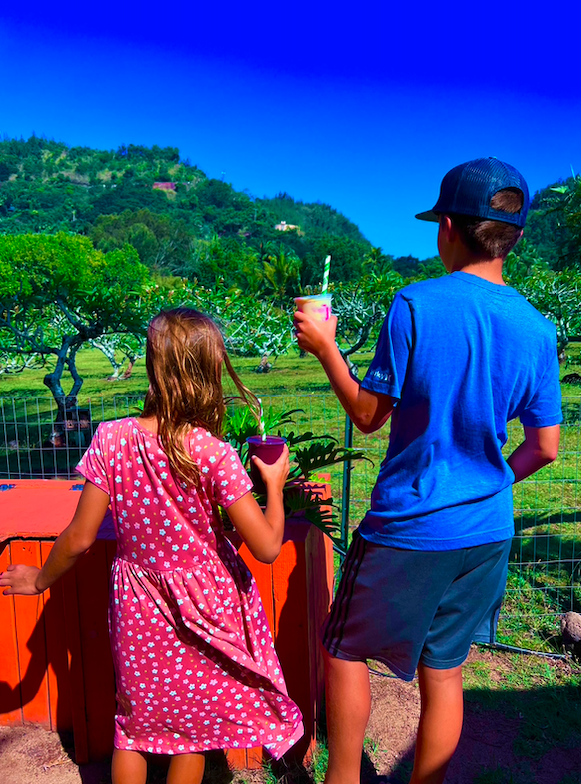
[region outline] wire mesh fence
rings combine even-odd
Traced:
[[[506,599],[499,625],[499,640],[507,644],[529,648],[550,650],[558,640],[558,618],[564,611],[581,611],[581,497],[579,493],[579,465],[581,454],[581,399],[565,398],[563,402],[564,421],[558,460],[514,488],[515,535],[511,552]],[[86,399],[75,410],[62,414],[51,397],[0,398],[0,481],[27,478],[74,478],[76,464],[87,447],[99,422],[138,414],[140,396],[123,396]],[[338,517],[343,511],[352,529],[356,526],[366,511],[379,466],[387,447],[389,432],[387,428],[368,437],[355,431],[352,444],[368,458],[351,464],[349,497],[343,498],[343,465],[328,468]],[[306,395],[262,395],[263,405],[277,412],[299,409],[283,433],[311,431],[315,434],[333,436],[342,446],[345,436],[345,415],[333,394]],[[508,455],[520,442],[523,431],[518,421],[509,425]]]

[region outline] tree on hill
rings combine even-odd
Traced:
[[[398,257],[393,259],[393,269],[405,278],[413,277],[418,274],[420,261],[419,258],[409,255],[407,256]]]
[[[296,200],[288,194],[283,192],[272,198],[257,199],[256,203],[260,204],[276,217],[276,223],[283,221],[290,225],[298,225],[302,232],[314,237],[321,235],[342,236],[363,243],[368,243],[358,227],[344,215],[329,205],[320,202],[306,203],[300,200]]]
[[[36,235],[0,236],[0,352],[15,357],[36,357],[45,362],[52,358],[55,364],[44,377],[44,383],[51,391],[63,419],[67,409],[74,407],[83,382],[76,367],[76,354],[83,343],[110,333],[143,334],[151,312],[159,306],[156,290],[147,270],[139,261],[135,250],[128,246],[105,254],[95,249],[87,238],[60,233],[55,235]],[[66,368],[74,381],[69,391],[65,392],[61,381]]]
[[[524,230],[524,237],[531,245],[535,247],[541,257],[554,269],[565,268],[572,265],[572,236],[570,223],[568,219],[575,185],[575,178],[570,178],[565,181],[559,181],[538,191],[533,197],[527,219],[527,224]]]
[[[103,215],[98,218],[89,234],[96,248],[105,252],[122,248],[128,244],[134,247],[138,254],[141,262],[151,269],[164,270],[171,274],[178,274],[186,268],[191,256],[191,234],[183,221],[169,216],[154,213],[147,209],[141,209],[134,212],[127,210],[118,215]]]

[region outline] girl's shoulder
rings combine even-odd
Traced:
[[[94,433],[93,442],[102,446],[113,443],[117,444],[122,443],[124,438],[138,432],[137,426],[135,418],[128,417],[122,419],[106,421],[99,423]]]
[[[190,452],[195,459],[204,464],[214,464],[221,462],[225,459],[229,459],[235,462],[239,460],[237,452],[231,444],[201,427],[195,427],[188,434]]]
[[[209,451],[210,454],[214,451],[233,450],[232,446],[228,443],[204,428],[200,427],[194,427],[187,435],[190,444],[196,452],[201,453]]]

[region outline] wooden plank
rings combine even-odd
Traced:
[[[262,747],[255,747],[247,750],[247,761],[246,765],[247,769],[254,770],[261,769],[270,757],[265,754]]]
[[[67,731],[73,728],[71,701],[71,688],[69,674],[69,655],[67,646],[63,592],[63,582],[61,578],[44,594],[45,606],[44,614],[45,622],[46,644],[48,667],[48,682],[51,730]],[[44,564],[53,546],[53,542],[43,541],[41,545],[41,559]]]
[[[21,690],[24,721],[39,723],[44,727],[50,728],[50,713],[48,689],[46,642],[45,638],[44,609],[43,595],[38,596],[14,596],[19,667],[21,676]],[[40,542],[36,540],[30,541],[12,541],[10,545],[11,559],[13,563],[41,566]]]
[[[80,494],[74,487],[81,487],[84,481],[53,480],[12,480],[8,483],[15,487],[0,494],[0,541],[25,538],[38,539],[58,536],[69,523],[76,509]]]
[[[242,544],[239,551],[241,556],[250,570],[255,580],[256,585],[259,592],[269,626],[274,640],[274,602],[273,591],[272,564],[266,564],[259,561],[253,557],[245,544]],[[262,767],[264,760],[264,753],[262,747],[256,747],[247,750],[243,768],[254,769],[258,769]]]
[[[0,656],[0,670],[2,683],[0,687],[0,725],[18,725],[23,723],[22,702],[16,631],[14,596],[4,596],[0,591],[0,627],[1,633]],[[8,543],[0,544],[0,573],[5,571],[10,562],[10,548]]]
[[[248,764],[247,752],[246,749],[228,749],[226,752],[226,758],[231,768],[238,770],[246,769]]]
[[[273,591],[272,564],[266,564],[261,562],[254,558],[245,544],[242,544],[239,550],[241,556],[251,572],[254,578],[265,612],[271,631],[274,638],[274,602]]]
[[[75,760],[78,765],[87,764],[89,760],[87,733],[87,724],[84,688],[84,678],[80,632],[78,596],[77,591],[76,568],[66,573],[63,578],[63,599],[65,623],[66,643],[68,651],[69,676],[71,692],[71,707],[75,752]]]
[[[313,714],[311,702],[309,668],[307,600],[306,581],[305,540],[310,527],[306,522],[289,522],[287,524],[289,540],[284,543],[280,554],[273,566],[273,591],[275,607],[275,644],[285,679],[289,695],[297,704],[302,711],[305,730],[305,735],[289,753],[289,757],[302,760],[310,744],[313,732]]]
[[[108,757],[112,752],[113,746],[115,703],[115,680],[110,648],[107,616],[108,606],[109,573],[108,568],[106,542],[98,539],[77,564],[76,570],[79,605],[82,611],[80,615],[80,632],[83,664],[87,723],[87,736],[90,761],[96,761]]]
[[[333,549],[331,540],[316,528],[312,526],[306,541],[306,559],[307,607],[310,695],[312,714],[312,729],[311,742],[306,752],[306,762],[310,760],[316,744],[317,727],[320,720],[324,688],[324,664],[319,635],[322,624],[328,613],[331,604],[334,574]]]

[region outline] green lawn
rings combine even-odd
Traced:
[[[566,610],[580,610],[581,530],[578,514],[581,507],[579,465],[581,454],[581,386],[563,385],[565,419],[559,458],[532,478],[516,486],[514,492],[516,532],[511,559],[506,608],[501,620],[500,635],[503,642],[539,649],[553,649],[558,639],[556,615]],[[55,406],[42,381],[43,371],[28,371],[18,376],[0,378],[0,479],[37,475],[71,475],[87,441],[79,432],[72,433],[68,450],[45,446],[55,420]],[[245,384],[262,397],[265,408],[273,407],[276,411],[301,408],[289,430],[331,434],[343,444],[345,417],[317,361],[309,356],[302,359],[294,354],[279,359],[269,374],[255,374],[258,360],[235,358],[234,365]],[[78,369],[85,381],[79,399],[80,406],[90,409],[93,422],[137,413],[136,404],[147,388],[144,360],[137,362],[131,379],[109,383],[110,366],[101,353],[93,349],[79,352]],[[351,525],[356,525],[365,512],[378,469],[387,447],[388,431],[387,426],[383,431],[366,437],[355,430],[354,446],[363,449],[374,463],[358,462],[353,467],[349,517]],[[330,470],[335,503],[341,505],[342,467]],[[523,431],[517,421],[509,427],[508,454],[519,442]],[[575,353],[561,373],[581,372],[581,359],[576,345]],[[373,355],[366,354],[359,357],[362,376]],[[234,392],[233,386],[226,383],[227,392]]]

